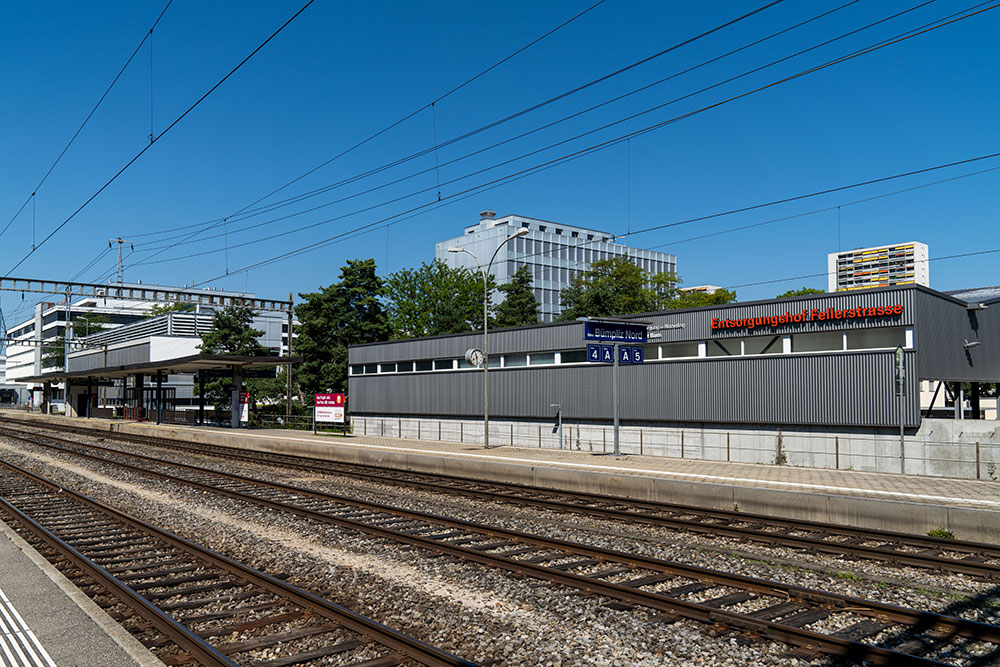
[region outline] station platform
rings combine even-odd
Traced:
[[[101,667],[116,666],[163,667],[163,663],[102,610],[4,523],[0,522],[0,664],[28,667]]]
[[[921,534],[941,527],[960,539],[1000,544],[1000,482],[855,471],[631,455],[618,457],[583,451],[504,446],[487,449],[467,443],[370,436],[314,435],[308,432],[276,429],[233,430],[228,428],[194,427],[30,415],[35,419],[105,430],[110,429],[243,448],[482,479],[672,503],[834,523],[846,525]],[[25,413],[11,413],[11,418],[23,418]]]

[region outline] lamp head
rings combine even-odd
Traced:
[[[452,253],[461,252],[462,250],[461,248],[454,246],[450,246],[452,247],[447,248],[447,252]]]
[[[515,233],[510,236],[510,238],[514,238],[522,236],[528,233],[530,229],[526,228],[522,227],[523,228],[518,229]]]

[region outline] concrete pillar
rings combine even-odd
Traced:
[[[48,382],[43,383],[42,397],[42,401],[41,410],[43,414],[50,414],[50,400],[51,384]]]
[[[163,401],[162,382],[163,376],[161,372],[157,370],[156,381],[156,385],[155,406],[156,412],[155,416],[156,420],[156,424],[160,424],[162,421],[162,399]]]
[[[233,366],[233,379],[231,421],[232,428],[237,429],[241,427],[240,414],[241,410],[240,393],[242,392],[243,380],[242,368],[238,366]]]
[[[136,397],[137,407],[137,418],[141,421],[145,418],[144,409],[144,375],[140,373],[135,376],[134,388]]]
[[[198,414],[199,424],[204,425],[205,399],[205,380],[202,374],[198,374],[198,395],[199,399],[198,408]]]

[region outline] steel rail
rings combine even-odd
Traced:
[[[0,496],[0,509],[19,521],[47,545],[52,548],[138,614],[171,641],[196,660],[207,667],[238,667],[237,664],[142,597],[123,582],[112,575],[24,513],[5,499]],[[11,465],[4,461],[0,460],[3,465]]]
[[[950,551],[1000,560],[1000,546],[967,541],[919,536],[906,533],[847,527],[805,520],[787,520],[756,514],[709,509],[670,503],[654,503],[598,494],[562,491],[512,483],[475,480],[436,473],[418,473],[381,468],[389,475],[366,472],[357,464],[323,461],[294,455],[256,452],[247,454],[229,447],[209,446],[151,436],[112,432],[114,439],[152,444],[205,455],[205,448],[210,447],[221,456],[245,461],[286,461],[310,471],[324,471],[384,483],[536,507],[634,523],[662,526],[710,535],[714,534],[757,542],[772,543],[831,554],[852,556],[894,564],[963,574],[994,581],[1000,580],[1000,564],[976,562],[924,553],[904,552],[885,547],[833,542],[820,537],[781,534],[751,527],[732,526],[608,507],[596,507],[570,502],[519,495],[517,493],[536,493],[590,502],[629,506],[650,511],[699,515],[731,522],[754,523],[786,529],[818,532],[826,536],[845,536],[928,550]],[[59,430],[68,430],[85,435],[94,435],[90,430],[59,426]],[[86,447],[104,448],[45,435],[54,439]],[[413,477],[440,478],[446,483],[427,482]],[[482,486],[489,490],[453,484]],[[9,420],[30,426],[35,424]]]
[[[863,659],[882,664],[930,665],[943,663],[896,651],[683,600],[603,581],[401,531],[248,494],[79,452],[68,452],[100,463],[119,467],[325,523],[329,523],[519,574],[568,585],[583,591],[705,622],[717,623],[774,638],[796,646],[852,659]],[[632,554],[523,533],[516,531],[353,499],[294,486],[266,481],[133,454],[108,451],[116,455],[271,489],[460,529],[491,537],[501,537],[558,551],[704,581],[803,603],[905,625],[910,630],[963,637],[1000,645],[1000,627],[777,582],[768,581]]]
[[[6,461],[0,460],[1,465],[33,481],[127,525],[157,538],[265,590],[337,623],[354,632],[371,638],[379,644],[425,665],[436,667],[476,667],[475,663],[470,662],[395,630],[310,592],[242,564],[222,554],[204,547],[171,532],[164,530],[99,501],[95,500]],[[185,628],[156,608],[138,594],[19,510],[5,499],[0,498],[4,506],[66,548],[75,563],[79,561],[82,569],[92,572],[104,583],[106,579],[118,595],[119,590],[131,604],[133,600],[143,608],[155,613],[154,618],[167,620],[177,632],[189,633]],[[209,650],[206,654],[207,664],[235,667],[235,663],[200,640]],[[210,660],[213,654],[221,658],[222,662]]]

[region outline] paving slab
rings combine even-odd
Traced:
[[[160,661],[49,563],[7,525],[0,522],[0,604],[5,608],[7,650],[12,651],[15,659],[8,663],[0,653],[0,664],[35,665],[66,667],[164,667]],[[32,637],[37,640],[37,648],[30,649]],[[15,639],[20,651],[14,648]]]

